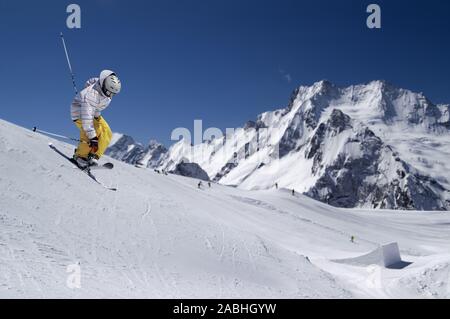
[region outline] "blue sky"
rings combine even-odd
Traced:
[[[105,67],[115,70],[122,79],[123,91],[103,114],[115,131],[127,133],[143,143],[153,137],[169,145],[171,131],[177,127],[193,128],[193,119],[202,119],[205,127],[238,127],[261,112],[285,106],[293,89],[300,85],[327,79],[339,85],[355,84],[383,78],[396,85],[425,93],[434,103],[450,102],[450,18],[450,2],[441,0],[411,1],[316,0],[312,1],[289,0],[204,0],[116,1],[112,0],[66,1],[0,1],[0,79],[1,97],[0,118],[28,127],[37,125],[43,129],[76,136],[78,132],[69,119],[69,106],[74,94],[58,32],[64,31],[78,86]],[[382,7],[382,30],[369,30],[366,26],[366,6],[376,2]],[[66,29],[66,6],[71,3],[80,4],[82,11],[82,28],[77,30]]]

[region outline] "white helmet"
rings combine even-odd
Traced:
[[[105,70],[101,72],[100,77],[100,83],[102,91],[103,92],[105,96],[110,97],[114,96],[114,95],[119,93],[121,89],[121,83],[119,79],[116,74],[112,71],[108,70]]]

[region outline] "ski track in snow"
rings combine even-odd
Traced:
[[[142,218],[146,218],[151,212],[152,204],[151,206],[151,202],[149,199],[146,203],[146,207],[145,211],[142,215],[141,214]]]
[[[211,188],[197,189],[197,180],[172,175],[166,176],[112,160],[115,166],[112,171],[98,170],[94,175],[103,183],[118,187],[118,192],[111,192],[99,187],[47,147],[49,140],[64,153],[71,154],[72,147],[0,120],[0,276],[0,298],[34,297],[39,298],[297,298],[365,298],[369,297],[450,298],[450,212],[403,212],[336,209],[301,195],[292,196],[287,190],[249,191],[213,184]],[[413,264],[400,270],[361,267],[331,261],[364,255],[379,245],[398,241],[404,260]],[[66,284],[68,277],[67,266],[79,263],[81,269],[81,289],[70,289]],[[372,269],[381,274],[376,286],[371,284]],[[349,241],[352,235],[357,239],[354,244]]]

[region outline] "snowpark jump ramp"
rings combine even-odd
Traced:
[[[379,247],[371,252],[367,254],[357,257],[345,259],[334,260],[334,262],[360,266],[379,265],[391,269],[401,269],[406,267],[412,263],[403,261],[401,257],[398,244],[395,242],[389,244],[383,245]]]

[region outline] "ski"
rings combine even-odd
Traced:
[[[91,172],[91,170],[100,169],[111,169],[115,166],[111,163],[107,163],[103,165],[96,166],[87,168],[83,168],[79,167],[77,163],[71,158],[62,152],[58,149],[51,143],[49,143],[49,147],[54,151],[61,156],[66,159],[81,171],[83,172],[99,185],[103,187],[108,190],[115,191],[117,191],[117,188],[110,187],[104,184],[95,177]]]
[[[85,173],[93,180],[98,184],[104,188],[111,191],[117,191],[117,188],[111,187],[108,186],[104,184],[95,177],[90,171],[91,170],[82,169],[84,170],[80,170]]]
[[[113,164],[108,162],[109,163],[101,164],[103,165],[93,166],[89,167],[89,170],[101,170],[103,169],[110,170],[114,168],[114,166]],[[73,159],[70,160],[80,169],[83,170],[83,169],[79,167]]]

